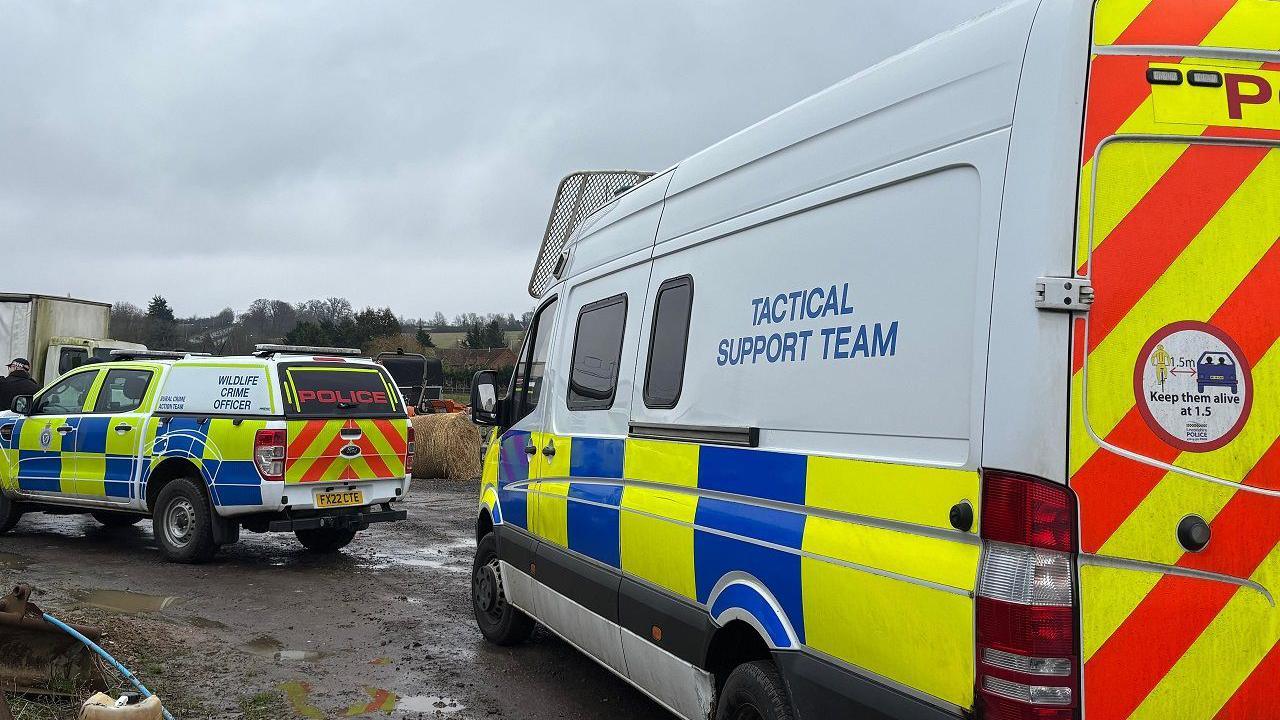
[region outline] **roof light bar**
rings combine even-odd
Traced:
[[[177,351],[143,350],[115,349],[110,351],[110,355],[115,360],[161,359],[180,359],[188,357],[207,357],[210,353],[204,353]]]
[[[271,344],[257,344],[255,350],[254,355],[265,356],[274,354],[327,355],[350,356],[360,356],[363,352],[357,348],[351,348]]]

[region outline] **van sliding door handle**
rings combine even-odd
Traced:
[[[544,456],[549,457],[553,457],[556,452],[554,446],[549,444],[543,448],[542,452]]]
[[[531,456],[537,454],[537,448],[531,445],[525,448],[525,453]]]

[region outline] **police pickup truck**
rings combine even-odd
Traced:
[[[150,515],[157,543],[168,560],[198,563],[210,559],[220,546],[237,542],[241,527],[253,532],[292,531],[306,548],[319,552],[336,552],[372,523],[403,520],[407,513],[392,508],[408,491],[415,439],[401,395],[385,369],[348,349],[260,345],[252,356],[212,358],[173,353],[117,353],[114,361],[80,367],[62,376],[33,397],[19,397],[0,417],[0,534],[11,529],[25,512],[88,513],[106,526],[128,526]]]

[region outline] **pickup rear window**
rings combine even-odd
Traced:
[[[282,366],[280,370],[282,386],[285,390],[286,417],[402,417],[404,413],[394,383],[381,368],[366,366],[345,366],[334,363],[301,363]]]

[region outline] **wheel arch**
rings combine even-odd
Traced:
[[[213,500],[200,468],[190,458],[179,456],[165,457],[153,467],[148,475],[145,487],[145,496],[147,511],[154,512],[156,502],[162,489],[173,481],[180,478],[189,478],[196,482],[204,491],[212,509]]]

